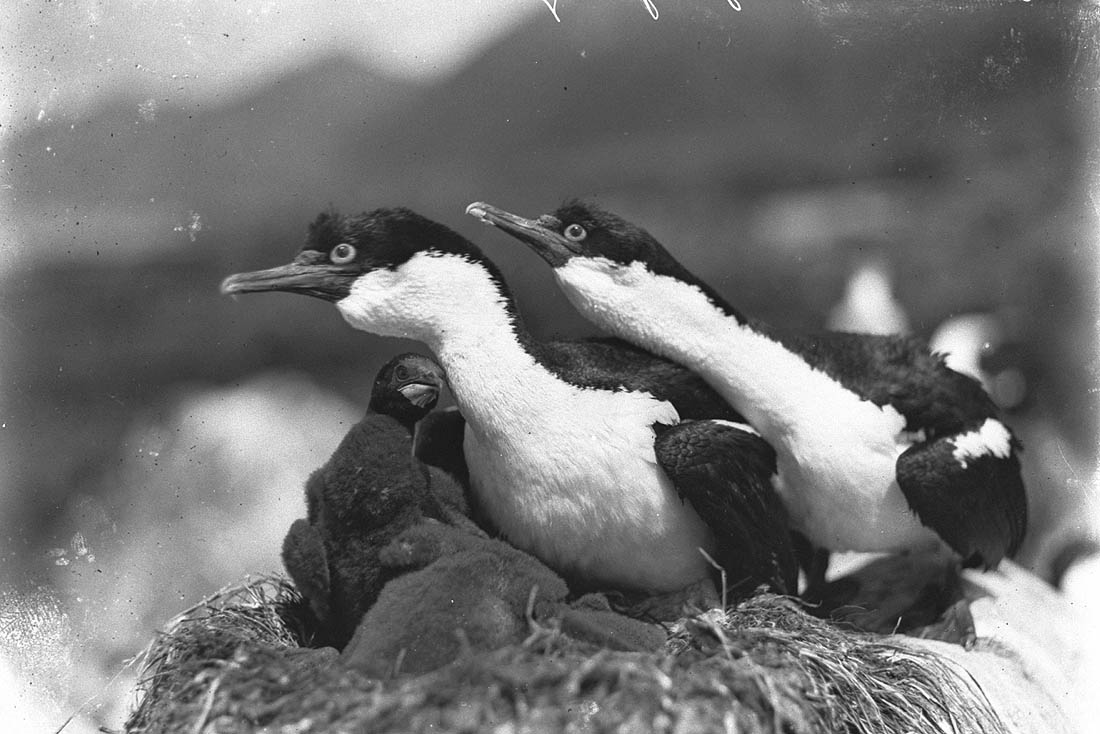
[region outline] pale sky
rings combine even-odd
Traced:
[[[162,0],[0,0],[0,278],[7,274],[22,254],[7,195],[15,189],[8,177],[13,165],[5,159],[15,153],[7,148],[14,135],[46,123],[76,119],[99,100],[120,93],[181,103],[228,98],[256,79],[341,50],[358,56],[385,74],[425,80],[447,76],[481,48],[532,14],[543,13],[550,24],[555,20],[541,0]]]
[[[554,20],[540,0],[207,0],[3,0],[0,23],[0,142],[19,129],[55,118],[75,115],[101,95],[126,87],[147,94],[190,97],[227,94],[258,75],[299,64],[304,59],[342,49],[361,56],[385,72],[412,78],[444,77],[456,64],[523,18],[539,12]]]

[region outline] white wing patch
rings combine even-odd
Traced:
[[[740,423],[732,421],[720,419],[710,419],[710,422],[714,424],[723,425],[737,429],[745,433],[760,436],[759,432],[749,425],[744,423]]]
[[[989,455],[999,458],[1007,458],[1011,452],[1012,437],[1007,428],[1001,422],[989,417],[978,430],[962,434],[952,439],[955,449],[952,456],[964,469],[968,467],[968,462]]]

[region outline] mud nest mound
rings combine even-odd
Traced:
[[[312,631],[308,610],[294,587],[278,577],[267,577],[220,593],[182,614],[145,650],[141,688],[144,698],[127,723],[126,732],[301,734],[332,731],[571,732],[827,732],[1000,732],[1005,730],[976,683],[950,661],[907,645],[900,639],[847,631],[806,614],[794,600],[767,594],[752,598],[725,612],[714,610],[680,621],[671,629],[665,649],[657,653],[614,652],[570,639],[558,630],[531,622],[531,635],[522,643],[486,653],[471,653],[432,673],[377,680],[342,666],[335,649],[308,647]]]

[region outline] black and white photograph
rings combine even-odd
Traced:
[[[1100,720],[1100,34],[1096,0],[286,0],[10,0],[0,8],[0,726],[17,734],[316,734],[340,732],[858,734],[1090,734]]]

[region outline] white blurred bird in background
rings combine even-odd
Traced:
[[[894,297],[891,273],[887,263],[883,258],[871,257],[860,262],[849,277],[842,301],[831,309],[826,325],[829,330],[873,334],[902,334],[910,331],[909,320],[904,308]]]

